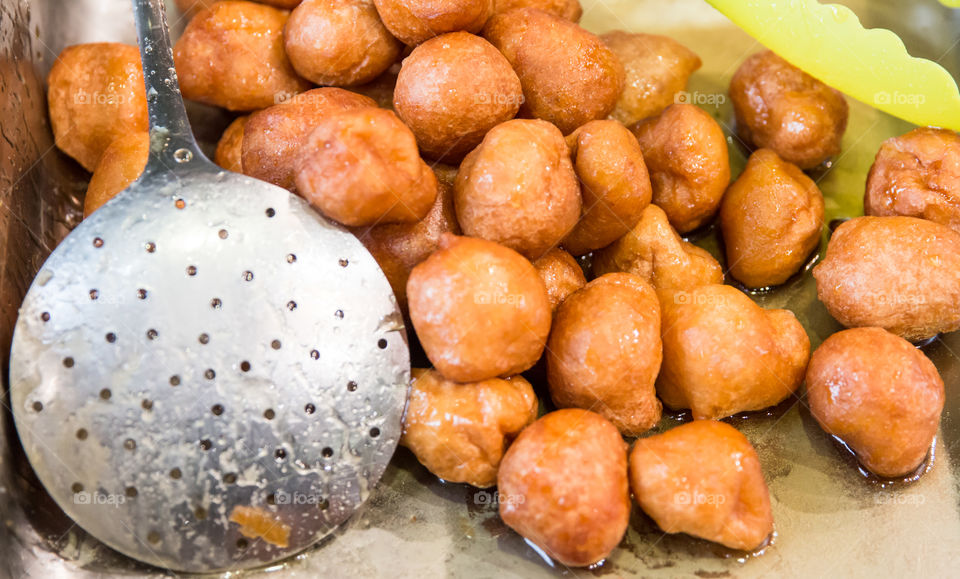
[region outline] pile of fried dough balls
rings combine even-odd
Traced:
[[[324,215],[351,228],[381,264],[433,368],[414,370],[402,442],[438,478],[482,487],[499,486],[502,520],[564,565],[586,566],[606,558],[625,535],[633,499],[666,533],[683,532],[744,551],[763,547],[774,529],[770,499],[756,452],[745,437],[721,419],[798,398],[804,381],[810,410],[825,432],[846,442],[866,468],[883,478],[910,475],[924,463],[939,424],[945,387],[934,365],[911,343],[960,328],[960,137],[951,131],[923,127],[884,142],[866,181],[865,216],[847,220],[834,231],[823,259],[813,270],[819,298],[837,321],[850,328],[831,336],[815,350],[793,312],[760,307],[724,275],[750,290],[775,286],[800,273],[820,249],[825,199],[805,171],[839,153],[849,111],[842,95],[767,51],[748,57],[729,84],[739,137],[755,150],[732,184],[726,135],[710,113],[674,98],[701,63],[696,54],[667,37],[616,31],[599,37],[578,26],[578,0],[311,0],[233,1],[181,0],[192,17],[174,49],[184,97],[238,113],[216,149],[219,165],[296,191]],[[149,145],[141,67],[135,46],[90,43],[65,49],[49,76],[49,109],[57,145],[93,173],[84,208],[88,215],[141,173]],[[727,267],[680,236],[716,221],[722,233]],[[543,360],[554,411],[541,416],[537,394],[522,374]],[[663,408],[689,411],[693,421],[644,438],[660,420]],[[80,92],[113,97],[82,101]],[[585,277],[579,256],[593,260]]]

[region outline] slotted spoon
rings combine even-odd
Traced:
[[[150,158],[141,179],[75,228],[44,263],[21,306],[11,353],[11,400],[17,429],[29,459],[44,487],[75,522],[107,545],[135,559],[173,570],[195,572],[249,568],[277,561],[315,543],[356,512],[382,474],[398,442],[409,377],[409,356],[403,323],[388,282],[372,257],[352,235],[320,217],[301,199],[280,188],[218,169],[203,156],[191,133],[176,78],[162,0],[133,0],[145,77],[151,132]]]

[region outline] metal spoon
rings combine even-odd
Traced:
[[[320,217],[301,199],[280,188],[218,169],[203,156],[194,140],[179,91],[161,0],[133,0],[143,61],[151,130],[151,153],[143,177],[76,228],[49,257],[35,279],[21,307],[11,354],[11,397],[17,429],[33,468],[52,497],[77,524],[112,548],[138,560],[174,570],[194,572],[248,568],[282,559],[319,541],[358,509],[382,474],[397,444],[409,378],[409,356],[403,323],[388,282],[372,257],[352,235]]]

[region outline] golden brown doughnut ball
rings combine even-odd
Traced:
[[[235,118],[225,130],[218,142],[214,158],[215,163],[222,168],[233,172],[242,173],[242,147],[244,131],[246,125],[249,118],[248,114]]]
[[[630,454],[629,468],[631,489],[640,507],[666,533],[684,533],[722,544],[730,548],[750,551],[761,547],[774,530],[769,493],[756,452],[745,436],[728,424],[711,420],[699,420],[675,427],[664,433],[637,440]]]
[[[184,98],[236,111],[249,111],[269,107],[311,87],[310,83],[298,76],[289,61],[284,49],[283,30],[289,14],[276,8],[246,1],[227,1],[216,3],[200,11],[192,18],[174,47],[174,56],[181,89]]]
[[[84,200],[84,217],[87,217],[116,195],[131,185],[142,173],[148,161],[150,142],[149,132],[136,132],[117,138],[105,151],[91,177]]]
[[[810,351],[810,343],[804,329],[791,311],[779,309],[764,310],[739,290],[727,285],[705,285],[686,291],[679,291],[661,301],[662,313],[663,362],[656,390],[665,405],[674,409],[690,409],[694,419],[714,419],[773,406],[790,396],[802,383]]]
[[[838,227],[830,239],[824,260],[813,269],[819,298],[833,317],[846,327],[877,326],[910,340],[921,340],[960,328],[960,234],[944,225],[912,217],[893,216],[889,217],[861,217],[849,220]]]
[[[465,31],[478,34],[493,12],[494,0],[374,0],[381,19],[388,30],[397,38],[408,45],[415,46],[431,38],[448,32]]]
[[[901,136],[886,140],[881,146],[867,178],[864,208],[866,214],[879,216],[902,215],[923,218],[946,225],[960,233],[960,135],[953,131],[929,127],[920,127]]]
[[[574,255],[581,255],[608,245],[629,232],[636,224],[645,208],[649,205],[652,194],[650,180],[639,144],[630,131],[617,121],[600,120],[588,122],[566,138],[573,157],[575,171],[580,182],[583,208],[579,222],[563,242],[564,247]]]
[[[724,192],[730,181],[730,170],[727,144],[722,129],[710,115],[696,106],[687,104],[673,104],[658,116],[642,121],[631,128],[640,143],[653,188],[653,202],[665,211],[673,227],[680,233],[686,233],[708,222],[718,210]]]
[[[394,93],[394,108],[399,116],[412,129],[425,156],[438,159],[459,160],[478,145],[489,130],[515,116],[523,99],[520,81],[507,60],[487,40],[465,32],[454,32],[433,38],[416,47],[403,62]]]
[[[437,249],[440,236],[444,233],[460,234],[460,229],[457,223],[453,205],[453,180],[456,174],[456,169],[437,165],[434,170],[438,183],[438,191],[435,202],[425,217],[418,222],[382,224],[354,230],[355,234],[374,257],[387,277],[402,311],[407,312],[407,299],[406,288],[408,279],[412,268],[424,260]]]
[[[598,414],[581,409],[564,409],[547,414],[522,431],[503,457],[498,475],[499,507],[500,516],[505,523],[563,565],[575,567],[587,566],[606,558],[620,542],[628,525],[630,509],[626,446],[615,426]]]
[[[505,13],[511,10],[522,8],[532,8],[537,9],[572,22],[578,22],[583,12],[582,8],[578,0],[495,0],[494,14],[500,14]]]
[[[407,286],[410,316],[422,346],[431,362],[447,378],[461,383],[517,374],[531,368],[540,357],[548,336],[551,320],[550,302],[543,282],[530,262],[514,251],[493,242],[444,233],[439,240],[439,249],[412,270]]]
[[[328,217],[349,226],[368,226],[380,223],[415,222],[426,216],[437,196],[437,178],[420,157],[413,133],[391,111],[370,107],[331,115],[320,121],[297,153],[296,170],[297,192]]]
[[[584,286],[587,282],[583,271],[573,256],[559,248],[553,248],[532,263],[546,286],[551,307],[553,311],[570,295]]]
[[[506,379],[494,378],[477,382],[462,384],[446,380],[438,371],[413,368],[409,401],[403,418],[403,431],[400,444],[409,448],[429,471],[447,482],[464,483],[483,488],[496,485],[499,465],[507,446],[520,432],[537,418],[539,403],[529,382],[519,376]]]
[[[720,210],[720,221],[730,273],[748,288],[760,288],[782,284],[791,276],[801,269],[813,250],[819,245],[824,217],[824,203],[822,194],[815,183],[796,166],[783,160],[771,149],[759,149],[751,155],[744,171],[725,193]]]
[[[655,205],[648,205],[634,229],[607,247],[593,253],[593,271],[597,276],[615,272],[626,272],[640,276],[652,285],[658,293],[673,290],[689,290],[702,285],[723,283],[723,271],[720,265],[709,252],[682,239],[671,226],[664,211]]]
[[[565,135],[591,120],[605,118],[612,110],[623,88],[624,80],[623,67],[612,51],[603,44],[599,38],[572,22],[533,8],[523,8],[496,15],[488,22],[483,34],[509,61],[520,79],[525,100],[520,110],[520,116],[538,118],[554,123]]]
[[[190,15],[203,8],[206,8],[216,3],[218,0],[174,0],[174,2],[180,12],[184,14]],[[279,8],[288,10],[296,7],[303,0],[252,0],[259,3],[273,6]]]
[[[370,82],[393,64],[400,53],[402,44],[391,35],[384,26],[371,0],[305,0],[291,13],[284,30],[285,49],[292,65],[299,75],[318,85],[348,86]]]
[[[656,396],[655,382],[662,360],[660,309],[657,295],[651,286],[640,277],[625,273],[613,273],[597,278],[567,298],[557,310],[547,348],[547,368],[551,397],[557,407],[574,407],[591,409],[608,419],[626,436],[636,436],[646,432],[660,420],[662,407]]]
[[[57,147],[76,160],[89,172],[95,169],[105,151],[117,137],[148,130],[145,89],[138,47],[115,43],[93,43],[67,47],[60,53],[48,76],[48,103],[50,120]]]
[[[824,431],[839,438],[854,451],[862,464],[873,473],[885,477],[895,477],[909,474],[922,464],[930,449],[937,432],[944,403],[944,384],[934,364],[908,341],[880,328],[865,327],[846,330],[833,334],[814,351],[806,374],[807,396],[811,413]]]
[[[701,66],[701,60],[694,52],[671,38],[664,36],[615,30],[602,35],[601,39],[619,59],[625,70],[624,89],[611,114],[612,118],[628,125],[660,113],[669,105],[682,101],[677,94],[685,91],[689,77]]]
[[[841,93],[817,80],[770,51],[763,51],[747,58],[732,77],[729,91],[737,122],[737,131],[743,140],[755,146],[772,149],[785,160],[805,169],[812,168],[840,152],[841,140],[847,124],[848,106]]]
[[[375,102],[368,97],[338,88],[317,88],[295,96],[283,102],[252,114],[245,127],[242,145],[242,166],[245,174],[291,190],[295,190],[295,168],[296,154],[314,128],[324,119],[337,113],[376,106]]]
[[[465,234],[494,241],[516,250],[530,258],[537,258],[561,242],[577,223],[581,210],[580,191],[567,146],[561,133],[552,124],[538,120],[515,119],[499,125],[487,133],[481,144],[464,159],[460,167],[455,186],[455,204],[458,220]]]

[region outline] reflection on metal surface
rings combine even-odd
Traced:
[[[473,576],[524,577],[597,574],[651,576],[869,575],[882,565],[882,575],[950,576],[960,555],[960,502],[957,491],[960,469],[960,331],[923,347],[938,367],[948,390],[934,468],[916,483],[882,487],[861,475],[852,459],[822,432],[803,404],[787,403],[771,411],[731,420],[755,444],[770,487],[778,537],[765,554],[754,559],[684,535],[664,536],[651,521],[636,510],[624,543],[602,567],[593,571],[552,569],[497,517],[495,504],[479,504],[468,486],[438,483],[405,449],[398,453],[364,511],[331,541],[276,568],[311,576],[389,576],[404,577]],[[158,571],[136,566],[73,526],[41,491],[12,439],[9,422],[1,455],[0,501],[17,539],[5,542],[0,526],[0,565],[13,565],[12,575],[93,577],[98,572],[117,571],[146,576],[161,576]],[[618,28],[672,35],[701,55],[705,67],[693,75],[689,91],[725,95],[729,79],[742,59],[760,47],[699,0],[584,0],[584,25],[596,31]],[[29,231],[53,245],[53,224],[64,220],[53,214],[84,186],[81,173],[62,172],[48,155],[45,166],[11,194],[4,181],[2,221],[6,258],[3,282],[4,329],[9,337],[18,304],[44,253]],[[882,139],[908,131],[910,126],[853,101],[842,155],[815,176],[827,199],[827,220],[860,215],[865,176]],[[912,54],[937,60],[960,78],[960,11],[950,12],[933,1],[852,0],[843,2],[855,10],[866,26],[884,26],[900,33]],[[767,307],[790,307],[803,321],[815,346],[838,328],[817,301],[809,277],[754,298]],[[4,59],[31,57],[39,48],[29,40],[37,18],[29,20],[25,0],[1,0],[0,43]],[[38,141],[38,151],[20,141],[15,154],[22,172],[49,144],[40,92],[45,69],[31,75],[28,68],[23,73],[33,95],[16,122]],[[728,129],[734,176],[741,170],[747,156],[732,134],[732,111],[728,105],[706,108]],[[13,198],[28,227],[16,227],[6,208]],[[2,68],[6,91],[19,83],[11,68]],[[51,43],[64,32],[41,27],[40,37]],[[716,235],[711,233],[696,243],[716,250]],[[94,29],[95,21],[80,19],[71,24],[78,29]],[[79,5],[128,0],[70,0]],[[659,428],[668,428],[677,419],[666,415]],[[4,111],[2,130],[7,131],[9,117]],[[11,155],[3,153],[0,163],[7,163]]]

